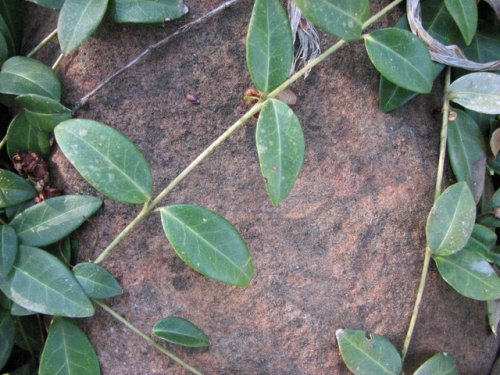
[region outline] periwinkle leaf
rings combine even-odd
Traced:
[[[76,278],[87,295],[92,298],[101,299],[110,298],[122,294],[123,290],[112,274],[104,268],[94,263],[78,263],[72,270]]]
[[[455,359],[447,353],[437,353],[425,362],[415,371],[413,375],[457,375],[459,374]]]
[[[209,339],[203,331],[191,322],[181,317],[170,317],[164,318],[156,322],[152,330],[152,334],[171,343],[189,347],[206,347],[210,345]]]
[[[468,46],[470,44],[476,32],[478,23],[478,13],[477,4],[476,0],[444,0],[446,7],[453,18],[455,22],[459,28],[466,43]]]
[[[37,196],[37,192],[31,183],[17,174],[0,168],[0,208],[4,208],[17,205]]]
[[[493,115],[500,114],[500,75],[495,73],[481,72],[476,73],[471,73],[461,77],[453,82],[449,87],[447,95],[450,100],[459,104],[464,107],[474,111]]]
[[[143,0],[139,1],[133,0],[110,0],[108,8],[108,13],[113,21],[119,23],[160,23],[177,19],[188,13],[188,7],[184,4],[183,0]]]

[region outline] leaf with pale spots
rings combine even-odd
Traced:
[[[466,108],[474,111],[493,115],[500,114],[500,75],[495,73],[480,72],[468,74],[459,78],[450,85],[447,95],[450,100],[459,104]]]
[[[413,375],[459,375],[458,370],[455,359],[450,355],[446,353],[437,353],[429,359],[417,369]]]

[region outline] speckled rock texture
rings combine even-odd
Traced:
[[[214,282],[190,270],[178,259],[164,237],[158,213],[150,217],[117,248],[103,264],[116,275],[126,292],[108,304],[147,333],[158,318],[174,315],[186,317],[204,329],[211,339],[210,349],[197,350],[168,346],[173,352],[207,374],[348,374],[338,351],[334,332],[340,328],[360,328],[384,335],[401,348],[413,306],[423,259],[425,219],[432,203],[440,126],[431,113],[442,104],[439,84],[432,95],[420,96],[404,108],[387,115],[378,110],[378,77],[365,52],[362,42],[351,43],[311,72],[309,78],[292,85],[299,101],[294,108],[304,127],[307,148],[303,170],[291,195],[280,208],[272,208],[260,175],[254,138],[255,120],[245,126],[205,161],[164,202],[199,203],[224,215],[238,227],[252,251],[256,273],[248,289],[238,289]],[[253,1],[244,0],[147,57],[144,61],[111,83],[78,112],[77,117],[97,120],[114,126],[133,140],[152,164],[157,193],[249,107],[241,98],[251,84],[245,63],[245,35]],[[499,345],[487,329],[485,304],[462,298],[441,280],[433,264],[406,368],[408,374],[435,351],[447,351],[457,358],[462,374],[487,374],[491,368]],[[57,71],[64,85],[64,102],[70,107],[108,75],[148,46],[218,5],[220,0],[185,0],[191,10],[186,19],[164,26],[116,25],[106,21],[76,53],[64,60]],[[99,308],[94,318],[80,321],[97,349],[104,375],[133,375],[186,374],[185,370],[146,345],[142,340]],[[134,217],[141,208],[105,200],[104,208],[78,234],[81,259],[93,259]],[[55,147],[51,161],[57,185],[67,193],[95,194]],[[56,26],[56,13],[27,4],[26,51]],[[59,53],[54,43],[38,56],[50,64]],[[375,26],[393,25],[401,14],[399,8]],[[188,92],[199,96],[201,105],[193,105],[184,98]],[[371,1],[374,12],[390,1]],[[323,35],[323,47],[330,45],[334,39]]]

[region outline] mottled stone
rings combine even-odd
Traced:
[[[440,84],[430,96],[420,96],[404,108],[387,115],[378,110],[378,78],[367,57],[361,41],[345,47],[292,87],[299,100],[294,108],[304,127],[307,146],[303,171],[289,199],[279,208],[272,208],[260,176],[254,139],[255,121],[247,124],[203,163],[164,202],[199,203],[224,215],[238,227],[252,251],[256,272],[248,289],[237,289],[209,280],[191,270],[177,258],[164,237],[158,214],[154,214],[120,245],[104,264],[122,283],[125,293],[109,302],[111,306],[147,333],[158,318],[176,314],[189,319],[204,329],[211,339],[211,349],[197,350],[168,346],[173,352],[208,374],[348,374],[339,355],[334,332],[339,328],[360,328],[384,335],[401,348],[413,306],[423,258],[425,220],[432,203],[437,156],[439,125],[431,114],[441,104]],[[252,1],[245,0],[151,55],[101,91],[77,116],[108,123],[132,138],[152,164],[157,192],[248,108],[242,97],[250,82],[245,63],[245,37]],[[463,374],[487,374],[494,360],[498,345],[487,329],[484,304],[461,297],[442,281],[432,264],[421,313],[407,363],[408,373],[435,351],[446,351],[456,356]],[[146,47],[219,4],[217,0],[188,0],[191,12],[185,20],[165,26],[115,25],[107,21],[74,55],[64,59],[58,71],[64,86],[64,101],[70,107],[101,80]],[[126,328],[98,308],[95,318],[85,320],[83,325],[99,353],[103,375],[154,374],[182,374],[186,371],[149,347]],[[82,259],[94,258],[141,209],[106,200],[103,208],[78,235]],[[95,193],[55,148],[51,162],[59,185],[68,193]],[[29,21],[24,49],[29,49],[55,26],[56,14],[28,5]],[[57,52],[54,45],[40,56],[47,61],[54,60]],[[401,13],[396,11],[382,21],[384,25],[393,25]],[[199,97],[199,106],[185,99],[187,93]],[[375,11],[388,1],[372,1]],[[323,37],[324,47],[332,43],[332,38]]]

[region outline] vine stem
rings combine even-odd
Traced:
[[[3,139],[0,142],[0,150],[4,147],[7,141],[7,136],[5,135]]]
[[[165,355],[192,373],[198,375],[203,375],[201,372],[188,364],[171,352],[164,347],[156,343],[153,339],[136,327],[130,322],[123,317],[111,308],[105,304],[97,300],[92,301],[99,306],[113,317],[139,336],[151,346]]]
[[[444,93],[444,99],[442,111],[442,124],[440,138],[440,143],[438,164],[436,181],[434,199],[434,203],[441,194],[444,175],[444,171],[446,154],[446,147],[448,135],[448,129],[450,110],[450,102],[448,98],[448,89],[450,85],[451,77],[451,68],[447,67],[445,76]],[[407,332],[402,351],[402,360],[403,362],[408,352],[420,309],[430,264],[431,256],[431,249],[427,246],[426,246],[423,266],[414,307]]]
[[[56,28],[49,34],[32,50],[27,54],[27,57],[32,57],[57,35],[57,28]]]
[[[261,110],[265,102],[260,102],[256,104],[230,127],[199,155],[173,180],[160,192],[156,198],[146,204],[141,211],[103,251],[96,259],[94,263],[98,264],[104,261],[115,247],[136,227],[156,208],[163,198],[169,194],[184,178],[200,164],[219,146],[250,119]],[[267,95],[265,99],[275,97],[312,69],[347,43],[346,41],[340,40],[330,47],[319,56],[311,60],[303,67],[292,75],[272,92]],[[395,0],[387,6],[367,20],[363,25],[363,29],[370,26],[392,10],[405,0]]]
[[[58,66],[64,57],[64,54],[61,53],[58,57],[54,63],[51,68],[53,71],[57,69]]]

